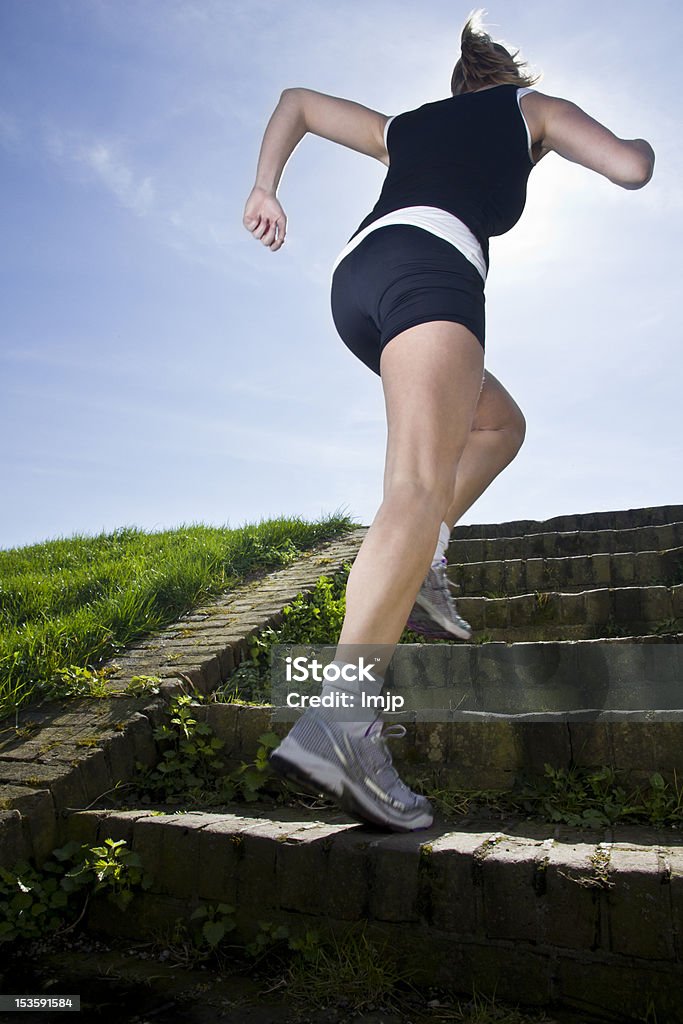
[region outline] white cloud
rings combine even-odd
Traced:
[[[152,177],[148,175],[144,177],[138,176],[110,142],[97,141],[80,147],[75,154],[75,158],[91,169],[106,188],[110,190],[123,206],[142,216],[148,214],[154,205],[155,191]]]

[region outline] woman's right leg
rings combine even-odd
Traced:
[[[413,602],[430,564],[440,526],[453,497],[459,461],[468,441],[481,387],[483,368],[483,349],[472,333],[458,323],[434,321],[412,327],[392,339],[383,350],[381,365],[388,429],[383,500],[353,565],[347,586],[346,615],[339,641],[340,645],[397,644]]]
[[[484,351],[474,336],[462,324],[434,321],[410,328],[392,339],[383,350],[381,366],[388,426],[384,498],[354,562],[346,590],[346,614],[337,649],[337,661],[351,664],[363,656],[377,660],[377,674],[383,676],[430,561],[439,528],[452,496],[458,462],[467,441],[481,385]],[[356,698],[365,692],[364,685],[347,685],[330,683],[331,698],[354,696],[352,710],[342,715],[325,709],[305,712],[269,759],[278,772],[331,794],[348,810],[369,821],[401,831],[427,827],[434,818],[429,802],[406,787],[392,766],[390,754],[374,721],[375,712],[358,717]],[[446,475],[443,466],[453,467]]]

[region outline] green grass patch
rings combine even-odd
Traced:
[[[234,529],[193,524],[152,534],[131,526],[91,537],[80,535],[0,552],[0,720],[32,700],[64,695],[63,674],[78,667],[89,672],[136,640],[172,622],[204,600],[219,594],[261,571],[281,568],[318,543],[342,535],[353,527],[349,517],[335,514],[314,523],[296,517],[264,521]]]

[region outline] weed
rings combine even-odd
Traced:
[[[535,601],[535,610],[534,621],[544,623],[550,621],[554,617],[555,605],[553,600],[554,594],[548,591],[534,591]]]
[[[443,1024],[557,1024],[555,1017],[548,1017],[543,1010],[534,1011],[533,1015],[518,1008],[502,1004],[493,996],[489,997],[474,990],[471,1000],[439,1001],[438,1008],[434,1009],[428,1019]]]
[[[406,979],[406,970],[401,968],[386,948],[378,948],[367,937],[364,927],[350,929],[342,938],[332,937],[328,943],[307,942],[305,955],[297,957],[291,965],[287,979],[287,995],[296,1003],[303,1004],[308,1009],[320,1009],[342,1001],[345,1007],[356,1012],[372,1007],[384,1006],[394,1001],[398,984]]]
[[[224,741],[215,736],[210,726],[195,717],[197,707],[201,706],[192,696],[184,694],[174,698],[167,712],[168,722],[155,728],[154,737],[164,748],[160,763],[150,769],[138,764],[139,775],[135,783],[139,799],[172,802],[185,801],[206,806],[224,804],[236,799],[251,802],[258,799],[266,789],[270,796],[281,794],[283,785],[271,772],[268,762],[268,754],[279,742],[279,737],[273,733],[264,733],[258,739],[259,744],[254,762],[243,763],[231,772],[225,772],[225,765],[220,756]]]
[[[164,747],[161,760],[156,766],[143,772],[137,781],[141,791],[151,799],[159,798],[169,800],[181,794],[200,802],[206,790],[214,788],[218,772],[223,766],[218,754],[224,745],[223,741],[214,736],[210,726],[194,717],[198,705],[192,696],[184,694],[175,698],[168,712],[168,722],[156,727],[153,736]]]
[[[91,669],[73,664],[56,669],[52,679],[44,685],[43,690],[44,696],[49,699],[58,700],[74,697],[93,697],[100,698],[108,696],[107,679],[113,672],[113,668]]]
[[[652,632],[658,635],[673,635],[680,631],[680,621],[676,618],[671,618],[658,622],[653,628]]]
[[[629,625],[619,622],[611,615],[603,626],[597,626],[594,632],[594,639],[627,637],[633,635],[633,627]]]
[[[260,921],[256,937],[249,943],[245,947],[247,954],[253,958],[260,958],[266,953],[271,953],[289,939],[290,934],[289,929],[286,925],[278,925],[271,922]]]
[[[139,855],[129,850],[125,841],[107,838],[102,846],[87,848],[82,864],[65,874],[62,884],[66,891],[74,891],[88,885],[94,893],[102,891],[118,906],[123,909],[130,903],[135,888],[149,888],[150,880],[144,875]],[[96,882],[92,884],[93,875]]]
[[[567,769],[555,768],[546,763],[544,777],[523,779],[503,800],[512,808],[533,814],[547,821],[561,823],[576,827],[599,828],[627,822],[653,825],[657,827],[680,827],[683,823],[683,789],[674,773],[673,784],[667,783],[660,773],[651,773],[647,785],[628,786],[628,772],[605,766],[593,768],[573,767]]]
[[[203,905],[197,908],[191,916],[191,920],[201,922],[201,943],[205,945],[212,952],[236,926],[234,918],[235,908],[223,903],[216,905]]]
[[[646,824],[658,828],[679,828],[683,826],[683,783],[679,783],[675,770],[672,782],[667,782],[658,771],[651,774],[646,784],[628,785],[628,772],[604,766],[589,768],[575,766],[569,769],[555,768],[546,763],[544,775],[518,776],[510,790],[473,790],[440,785],[434,778],[404,773],[405,781],[417,792],[427,796],[439,814],[450,820],[484,811],[500,816],[507,814],[524,814],[543,821],[588,829],[598,829],[620,823]]]
[[[131,679],[126,687],[124,692],[128,695],[137,697],[149,695],[156,695],[160,692],[161,678],[157,676],[141,675],[134,675]]]
[[[149,887],[149,881],[143,872],[138,855],[127,849],[125,841],[107,838],[102,846],[90,847],[73,842],[53,851],[52,856],[40,870],[23,861],[10,870],[0,868],[0,943],[21,939],[41,938],[65,926],[71,928],[81,919],[91,895],[103,893],[119,907],[126,908],[135,889]],[[68,920],[75,917],[75,921],[67,925]]]

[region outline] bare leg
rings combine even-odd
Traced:
[[[462,325],[440,321],[415,326],[390,341],[382,354],[381,371],[386,407],[388,432],[383,501],[354,562],[346,591],[346,615],[338,645],[395,645],[399,639],[418,590],[430,565],[440,525],[453,499],[459,462],[468,441],[481,387],[484,353],[474,336]]]
[[[451,528],[484,492],[497,475],[515,458],[524,440],[526,426],[524,417],[518,405],[498,380],[487,370],[484,383],[476,409],[471,432],[458,465],[453,497],[443,521]]]

